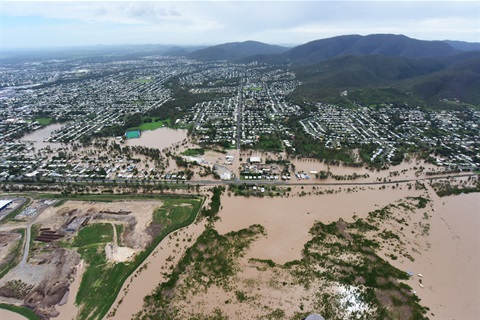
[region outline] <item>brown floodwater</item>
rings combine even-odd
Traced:
[[[186,138],[187,138],[187,130],[181,129],[160,128],[153,130],[143,131],[140,138],[136,139],[130,139],[126,140],[125,144],[131,146],[142,146],[152,148],[157,148],[161,150],[174,144],[180,142]]]
[[[412,271],[415,277],[407,284],[411,285],[421,299],[421,304],[430,308],[428,315],[433,319],[480,319],[480,193],[465,194],[440,198],[431,192],[434,211],[430,212],[429,222],[431,226],[428,238],[428,243],[422,252],[414,255],[415,261],[405,261],[401,266],[395,261],[391,262],[399,268]],[[419,272],[424,277],[421,277],[424,288],[419,287]]]
[[[366,217],[369,212],[408,196],[418,196],[419,191],[403,188],[379,190],[375,188],[366,188],[357,192],[348,193],[344,190],[335,194],[314,195],[301,197],[279,198],[249,198],[230,196],[223,196],[222,201],[222,209],[220,213],[221,220],[214,227],[222,234],[248,227],[254,224],[259,224],[265,227],[268,236],[261,238],[253,243],[249,254],[251,258],[270,259],[277,263],[284,263],[301,258],[301,252],[305,243],[310,240],[309,230],[317,220],[326,223],[336,221],[341,218],[347,221],[351,221],[354,214],[360,217]],[[300,190],[311,191],[310,186],[303,189],[293,188],[292,194]]]
[[[437,318],[479,319],[480,243],[480,197],[479,193],[453,197],[439,198],[429,189],[435,211],[428,209],[432,216],[429,221],[431,226],[428,242],[424,244],[424,252],[414,254],[415,261],[402,262],[398,268],[423,274],[424,289],[414,287],[423,305],[428,306]],[[271,259],[279,264],[300,258],[303,246],[310,238],[308,231],[317,220],[326,223],[342,218],[350,222],[354,214],[360,217],[366,217],[369,212],[408,196],[424,195],[424,191],[410,190],[400,183],[401,189],[366,187],[356,192],[347,193],[344,188],[339,193],[285,198],[244,198],[224,195],[222,199],[221,220],[214,225],[221,234],[247,227],[253,224],[262,224],[267,232],[267,237],[261,237],[253,243],[251,249],[245,258]],[[126,282],[110,311],[116,309],[116,315],[111,319],[129,319],[143,307],[143,299],[161,282],[165,280],[164,272],[169,272],[169,268],[177,264],[187,245],[181,241],[187,237],[193,237],[188,245],[192,244],[205,227],[201,224],[188,227],[180,231],[177,236],[165,239],[147,259],[140,268],[142,272],[135,272]],[[303,191],[310,192],[311,188],[294,187],[291,194]],[[180,247],[176,246],[177,238],[180,242]],[[324,187],[319,190],[330,189]]]
[[[8,310],[2,309],[0,309],[0,319],[5,320],[26,320],[27,318],[19,314]]]
[[[302,182],[310,182],[308,181],[323,182],[362,182],[369,181],[374,182],[378,179],[387,179],[384,181],[393,181],[413,179],[425,176],[425,172],[430,171],[437,172],[442,170],[445,168],[429,164],[422,160],[411,160],[407,162],[405,161],[396,166],[392,166],[385,170],[368,169],[364,166],[358,167],[339,166],[327,165],[320,161],[315,159],[295,159],[291,161],[295,166],[296,171],[303,171],[307,173],[311,171],[330,171],[333,175],[346,176],[356,174],[360,176],[367,174],[367,178],[360,177],[355,180],[335,180],[334,178],[330,178],[322,180],[316,179],[306,180],[302,180]],[[296,177],[292,177],[292,181],[297,181]],[[420,171],[420,167],[424,167],[423,171]],[[314,178],[315,174],[311,174],[312,178]],[[392,176],[388,175],[392,172]],[[397,173],[393,176],[393,172]]]
[[[24,141],[28,141],[33,142],[33,146],[37,149],[45,148],[45,147],[49,146],[52,148],[57,148],[61,146],[61,143],[56,143],[44,142],[44,140],[48,139],[53,131],[60,129],[62,126],[62,124],[52,124],[44,127],[31,133],[26,135],[19,140]]]
[[[75,319],[77,314],[79,310],[75,303],[75,298],[78,292],[83,274],[85,270],[84,262],[83,259],[77,267],[77,271],[74,277],[74,281],[70,284],[67,302],[64,305],[60,306],[57,305],[56,308],[59,313],[58,319],[66,320]]]
[[[176,265],[186,250],[187,247],[192,245],[205,228],[204,223],[196,223],[188,226],[173,233],[171,237],[167,236],[156,248],[153,252],[137,269],[125,282],[120,292],[108,313],[106,319],[132,319],[133,315],[142,310],[144,297],[152,293],[159,283],[168,279],[163,275],[170,272],[169,268]],[[115,309],[115,316],[108,316]],[[184,241],[189,238],[192,239],[188,242]]]

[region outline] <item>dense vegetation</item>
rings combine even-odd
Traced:
[[[211,201],[208,207],[203,207],[200,213],[200,217],[205,218],[206,218],[209,223],[213,223],[219,219],[218,214],[220,210],[221,204],[221,196],[223,192],[226,189],[222,186],[216,186],[209,190],[213,193],[212,194]]]
[[[254,144],[254,149],[258,149],[263,151],[274,152],[282,152],[283,150],[283,144],[278,134],[263,134],[265,135],[260,135],[259,139],[255,145]]]
[[[155,117],[161,120],[170,119],[173,121],[187,114],[190,108],[194,106],[197,103],[213,100],[226,95],[224,94],[211,93],[195,94],[191,93],[189,89],[180,85],[178,77],[173,77],[166,83],[166,87],[172,90],[172,99],[149,111],[148,116]]]

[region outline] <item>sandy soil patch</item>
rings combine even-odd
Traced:
[[[79,284],[70,288],[72,279],[78,268],[79,256],[75,251],[58,248],[58,244],[54,243],[38,244],[31,250],[28,262],[25,266],[17,267],[0,280],[0,286],[5,287],[4,291],[8,294],[11,291],[18,303],[23,303],[35,309],[37,313],[47,317],[59,315],[54,306],[67,302],[66,306],[61,308],[63,317],[74,317],[78,310],[73,304],[83,272],[78,272],[74,278]],[[151,240],[151,235],[146,231],[152,219],[152,214],[154,210],[162,205],[162,201],[136,201],[100,202],[68,201],[59,207],[48,207],[40,215],[34,223],[40,228],[49,228],[54,231],[58,230],[66,234],[66,238],[74,236],[76,232],[65,230],[74,218],[90,218],[88,223],[105,222],[111,222],[115,235],[111,245],[107,247],[107,255],[115,262],[124,262],[132,259],[137,251],[146,247]],[[116,231],[114,224],[120,224],[125,225],[122,241],[126,246],[118,247]],[[8,291],[14,284],[17,289]]]
[[[161,201],[127,201],[103,202],[69,201],[57,208],[53,207],[47,208],[36,221],[37,224],[54,229],[58,229],[62,227],[68,219],[74,216],[80,216],[78,217],[88,216],[93,219],[90,223],[105,221],[117,221],[122,222],[129,226],[124,233],[124,240],[128,247],[136,249],[142,249],[146,247],[151,240],[151,236],[145,230],[152,220],[152,214],[154,210],[162,205]],[[109,214],[106,212],[123,212],[129,212],[129,215],[119,215]]]
[[[119,247],[114,244],[110,243],[105,245],[105,252],[107,260],[117,262],[126,262],[132,260],[136,253],[136,250],[126,247]]]
[[[30,259],[28,264],[14,268],[5,276],[0,281],[0,287],[5,288],[13,287],[9,284],[17,283],[13,290],[8,291],[4,293],[18,300],[18,303],[22,303],[35,310],[36,313],[46,318],[58,315],[55,305],[61,301],[68,289],[70,282],[70,277],[79,261],[79,255],[75,252],[58,248],[51,251],[33,254]],[[22,287],[25,289],[17,289]]]
[[[12,250],[16,247],[18,243],[22,238],[21,234],[20,233],[12,232],[0,232],[0,266],[14,258],[14,257],[10,255],[12,254]]]

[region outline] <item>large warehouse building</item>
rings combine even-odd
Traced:
[[[0,200],[0,211],[8,207],[12,202],[12,200]]]

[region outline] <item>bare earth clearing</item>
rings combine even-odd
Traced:
[[[29,306],[46,318],[57,316],[61,319],[74,317],[77,310],[74,301],[84,269],[84,263],[80,261],[80,255],[73,250],[60,247],[56,241],[46,243],[34,241],[30,251],[28,262],[13,269],[4,277],[0,281],[1,300]],[[111,222],[115,237],[105,246],[112,249],[106,252],[107,257],[113,262],[130,260],[139,250],[143,250],[151,242],[151,236],[147,230],[154,210],[162,205],[162,201],[122,201],[105,203],[99,202],[69,201],[59,207],[47,207],[35,221],[35,229],[52,231],[64,235],[67,240],[75,237],[80,226],[73,226],[75,219],[89,224]],[[19,237],[18,233],[2,233],[0,239],[5,245],[0,247],[0,253],[6,255]],[[123,246],[118,246],[115,224],[124,224],[124,231],[120,239]],[[2,228],[8,229],[12,228],[8,224]],[[57,309],[56,305],[63,305]]]

